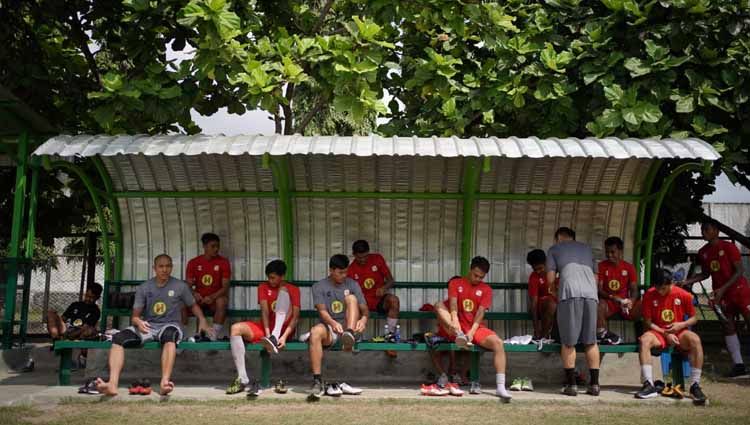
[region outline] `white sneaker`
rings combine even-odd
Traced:
[[[510,402],[512,398],[511,394],[507,392],[507,390],[503,387],[498,387],[496,390],[496,396],[498,396],[499,397],[501,402],[505,403],[509,403]]]
[[[360,388],[353,387],[348,384],[344,382],[339,385],[339,387],[343,394],[348,395],[357,395],[361,394],[363,390]]]
[[[463,332],[460,332],[456,334],[455,343],[457,347],[462,348],[466,347],[469,342],[470,342],[466,336]]]
[[[522,391],[523,383],[523,379],[521,378],[515,378],[512,382],[511,386],[509,387],[510,391]]]
[[[524,391],[534,391],[534,389],[532,381],[530,378],[524,378],[522,379],[522,383],[521,390]]]
[[[310,332],[306,332],[301,335],[300,336],[298,340],[303,343],[307,342],[310,336]]]
[[[340,387],[337,383],[330,383],[332,384],[327,384],[326,387],[325,394],[329,396],[338,397],[342,395],[343,393],[342,389]]]

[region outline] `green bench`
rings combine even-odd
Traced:
[[[96,349],[109,349],[112,342],[90,341],[57,341],[53,348],[60,356],[60,363],[58,381],[60,385],[69,385],[72,362],[72,350],[85,348]],[[130,317],[131,309],[114,309],[107,306],[107,295],[110,290],[119,291],[124,287],[135,287],[143,281],[105,281],[102,311],[102,329],[106,327],[108,317],[112,317],[115,324],[119,317]],[[426,344],[358,342],[354,348],[359,351],[413,351],[425,352],[430,351]],[[260,344],[246,344],[247,350],[261,353],[261,383],[265,388],[270,384],[271,358]],[[559,344],[544,345],[540,351],[535,344],[523,345],[505,344],[505,352],[548,353],[557,353],[561,350]],[[204,342],[200,343],[182,342],[179,348],[190,351],[218,351],[230,349],[228,342]],[[484,319],[491,321],[530,321],[532,316],[527,312],[487,312]],[[396,284],[395,289],[411,291],[421,289],[447,289],[447,282],[409,282]],[[475,381],[479,376],[479,363],[480,355],[487,350],[475,347],[470,350],[471,356],[470,378]],[[601,353],[633,353],[638,351],[638,344],[623,344],[614,346],[600,346]],[[228,309],[228,316],[235,318],[256,318],[261,316],[260,309]],[[526,290],[528,285],[524,283],[491,283],[492,291]],[[400,319],[435,319],[434,312],[408,311],[400,311]],[[262,282],[256,281],[230,281],[231,288],[249,288],[256,287]],[[307,351],[307,343],[289,342],[286,346],[286,351]],[[463,350],[452,344],[438,344],[434,349],[440,351],[459,351]],[[300,318],[314,319],[318,317],[317,310],[305,309],[300,312]],[[313,286],[315,281],[298,281],[294,284],[302,288]],[[139,348],[148,349],[160,349],[158,342],[150,342]],[[371,311],[370,317],[374,319],[384,319],[383,315]]]

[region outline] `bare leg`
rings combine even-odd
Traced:
[[[101,378],[97,378],[96,384],[97,388],[101,394],[109,396],[116,396],[119,382],[119,378],[124,364],[124,349],[121,345],[113,344],[110,350],[109,357],[109,364],[110,378],[108,382],[103,381]]]
[[[175,361],[176,351],[176,344],[173,342],[168,342],[162,346],[161,364],[162,374],[160,386],[160,395],[168,395],[174,388],[174,384],[170,380]]]
[[[345,297],[345,310],[346,308],[345,316],[346,314],[345,321],[346,319],[345,325],[346,325],[344,330],[355,329],[356,323],[360,317],[360,313],[358,304],[356,296],[350,294]]]
[[[503,341],[496,335],[490,335],[482,340],[479,345],[493,352],[493,362],[495,369],[496,373],[505,373],[506,365],[506,358]]]
[[[318,375],[321,373],[323,354],[323,345],[328,345],[332,342],[326,325],[319,323],[312,328],[310,332],[310,337],[308,342],[311,368],[313,375]]]
[[[213,323],[216,324],[222,325],[225,323],[227,311],[228,303],[228,297],[220,297],[215,300],[214,304],[214,308]]]
[[[542,337],[547,338],[551,338],[552,329],[554,325],[556,318],[556,314],[557,304],[554,300],[547,298],[542,306],[542,316],[541,323]]]
[[[399,314],[400,308],[400,301],[398,297],[392,294],[386,294],[385,297],[384,306],[387,313],[387,317],[397,319]]]

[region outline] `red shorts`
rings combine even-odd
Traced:
[[[249,327],[253,335],[253,339],[246,342],[251,343],[256,343],[260,341],[265,335],[262,323],[253,321],[246,321],[242,322],[239,322]],[[294,336],[294,332],[290,332],[289,338],[292,338]],[[285,330],[285,327],[282,327],[282,336]]]
[[[496,334],[494,331],[488,328],[481,324],[476,331],[471,342],[477,345],[480,345],[482,341],[488,337]],[[449,335],[451,334],[440,325],[438,328],[438,335],[445,338],[449,341],[454,342],[455,340],[455,336]],[[465,333],[468,329],[464,330]]]
[[[738,315],[743,315],[750,313],[750,286],[743,284],[738,287],[733,288],[725,294],[720,303],[723,310],[726,316],[731,317]]]
[[[650,330],[646,333],[650,333],[656,337],[659,341],[661,346],[661,350],[667,349],[668,345],[666,339],[666,338],[663,334],[656,332],[652,330]],[[676,335],[678,339],[687,331],[687,329],[683,329],[683,330],[677,333]],[[674,348],[680,349],[682,348],[678,345]]]
[[[608,299],[604,300],[607,304],[608,308],[607,319],[619,314],[620,317],[625,320],[635,320],[632,316],[632,309],[626,313],[623,311],[620,303],[613,300]]]

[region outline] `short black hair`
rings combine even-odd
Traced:
[[[546,255],[544,251],[540,249],[535,249],[527,253],[526,261],[529,265],[533,267],[533,266],[546,263]]]
[[[346,255],[342,254],[336,254],[331,257],[329,261],[329,268],[334,269],[346,269],[349,265],[349,259]]]
[[[624,250],[624,243],[622,239],[618,237],[614,236],[607,238],[604,243],[605,247],[607,247],[614,246],[620,250]]]
[[[576,239],[575,231],[572,229],[568,227],[559,227],[555,233],[554,235],[557,239],[560,235],[564,235],[574,240]]]
[[[279,276],[284,276],[286,272],[287,267],[284,261],[277,259],[268,263],[265,268],[265,272],[266,276],[271,275],[269,274],[274,273]]]
[[[355,254],[359,254],[368,253],[370,250],[369,243],[365,240],[358,240],[353,243],[352,248],[352,252]]]
[[[89,285],[88,284],[87,290],[91,291],[98,299],[100,297],[103,291],[103,289],[102,285],[96,282],[94,282]]]
[[[220,242],[220,240],[219,236],[213,233],[207,232],[209,233],[204,233],[201,237],[202,244],[205,245],[213,241]]]
[[[653,274],[652,278],[652,282],[655,287],[664,286],[662,285],[668,284],[672,282],[672,274],[668,269],[657,268]]]
[[[485,273],[485,274],[489,272],[490,267],[490,263],[489,262],[485,257],[479,256],[477,256],[471,259],[470,269],[477,268],[478,268]]]
[[[711,226],[717,229],[719,229],[719,222],[714,219],[710,218],[705,220],[701,221],[701,228],[707,227]]]

